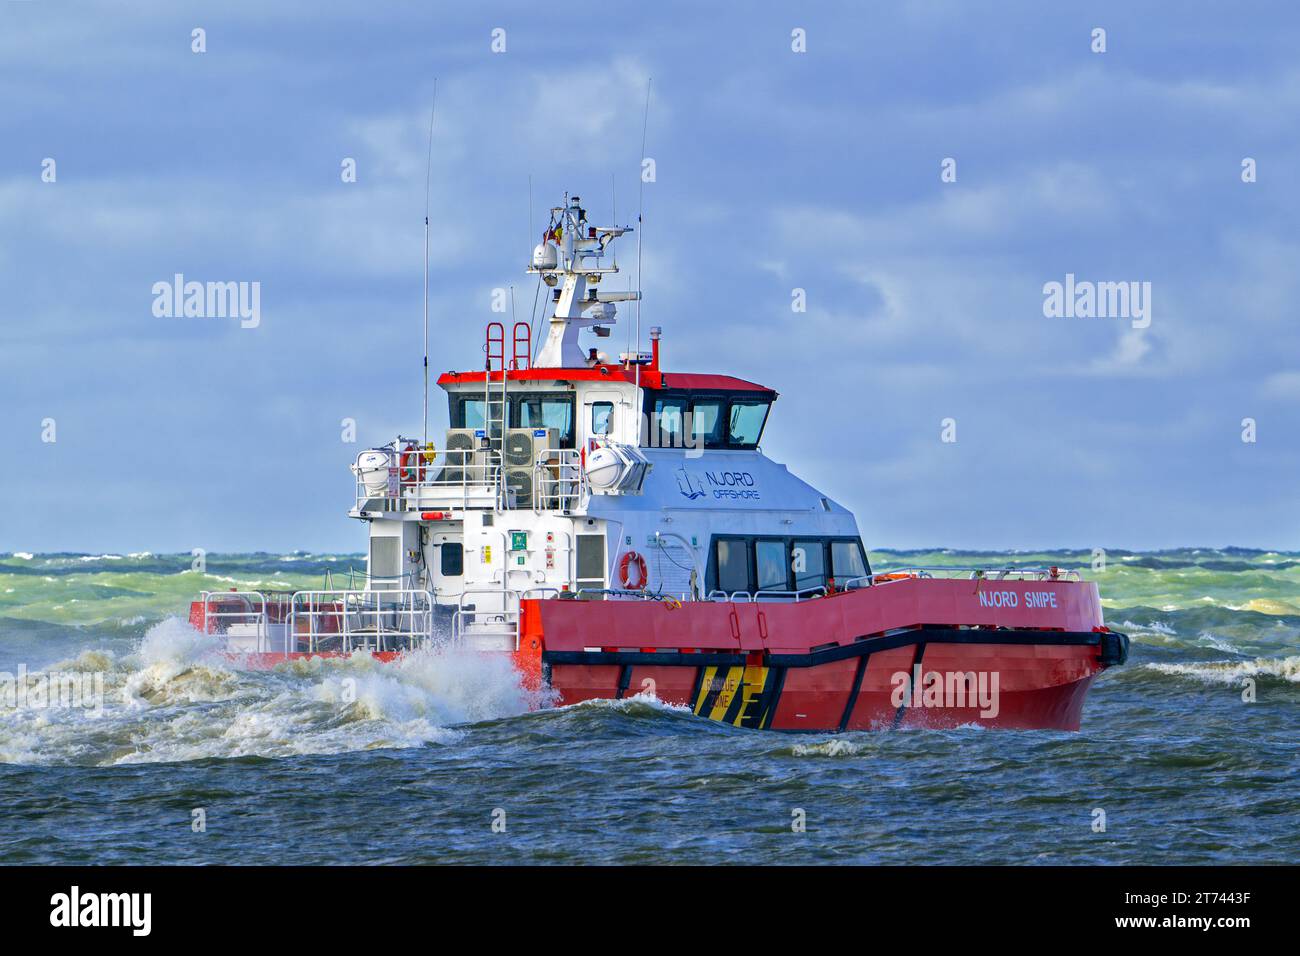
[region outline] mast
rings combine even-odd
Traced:
[[[634,352],[635,364],[635,378],[636,394],[639,398],[641,323],[641,295],[642,285],[641,272],[642,258],[641,254],[642,244],[645,172],[644,166],[645,158],[646,137],[648,126],[648,115],[652,78],[648,77],[647,82],[645,107],[643,117],[643,132],[640,161],[638,165],[639,197],[637,240],[636,348]]]
[[[592,327],[598,336],[606,337],[617,320],[615,303],[639,299],[639,292],[601,289],[601,278],[619,272],[617,265],[602,265],[602,260],[613,240],[631,230],[627,227],[598,227],[589,225],[580,197],[566,195],[563,205],[552,208],[550,220],[542,241],[534,248],[528,272],[536,272],[547,287],[553,289],[554,309],[549,319],[549,334],[535,361],[535,367],[581,368],[589,364],[588,357],[579,343],[579,331]]]
[[[432,143],[436,105],[436,94],[437,78],[434,82],[429,129],[426,171],[426,198],[424,222],[424,277],[423,300],[423,400],[422,443],[421,455],[428,444],[428,388],[429,384],[428,367],[429,287],[430,199],[431,165]]]

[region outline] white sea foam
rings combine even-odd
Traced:
[[[862,742],[838,738],[828,740],[812,744],[796,744],[791,751],[794,756],[801,757],[837,757],[862,755],[872,749],[872,743],[864,741]]]
[[[1229,661],[1185,663],[1147,663],[1145,667],[1160,673],[1193,679],[1208,684],[1240,685],[1245,678],[1267,678],[1280,679],[1289,683],[1300,683],[1300,656],[1291,656],[1283,658],[1257,658],[1252,660],[1235,662]]]
[[[588,708],[627,711],[634,710],[640,707],[646,707],[670,713],[693,715],[693,711],[689,706],[660,700],[652,691],[646,690],[631,696],[618,699],[600,698],[588,699],[568,706],[568,708]]]
[[[216,642],[175,617],[151,626],[133,653],[120,657],[101,651],[87,651],[52,668],[103,672],[106,698],[102,716],[95,721],[75,713],[0,710],[0,762],[104,765],[246,756],[274,757],[454,743],[464,738],[466,724],[525,713],[543,702],[541,696],[524,688],[509,659],[498,655],[451,649],[416,652],[386,665],[361,652],[349,658],[298,660],[270,670],[247,670],[222,654]]]

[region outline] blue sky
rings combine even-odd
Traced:
[[[435,75],[439,85],[433,168],[432,369],[477,368],[493,288],[514,285],[523,316],[530,308],[528,178],[535,221],[568,188],[602,221],[634,219],[645,81],[654,77],[647,146],[658,176],[645,190],[644,323],[663,325],[666,369],[734,373],[780,390],[764,450],[856,511],[867,547],[1300,547],[1300,247],[1299,16],[1291,3],[1027,3],[598,4],[565,16],[534,4],[113,3],[0,2],[0,361],[0,550],[359,550],[364,530],[345,516],[352,488],[340,419],[355,418],[362,444],[419,431],[424,142]],[[193,280],[261,282],[261,324],[154,317],[151,287],[178,272]],[[1152,323],[1137,331],[1124,319],[1045,318],[1042,285],[1065,278],[1152,283]],[[1242,158],[1256,159],[1258,182],[1241,182]],[[207,53],[190,52],[193,28],[206,29]],[[357,160],[358,182],[341,182],[343,158]],[[957,160],[957,182],[939,181],[945,157]],[[791,289],[806,289],[807,312],[791,311]],[[940,441],[943,419],[956,419],[957,442]],[[791,51],[792,29],[806,30],[807,53]],[[1093,28],[1106,29],[1106,53],[1091,51]],[[44,158],[56,159],[57,182],[41,182]],[[1242,419],[1256,420],[1257,442],[1242,442]],[[505,29],[506,52],[491,52],[492,29]],[[57,442],[41,441],[45,418],[55,419]]]

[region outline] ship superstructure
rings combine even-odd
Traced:
[[[650,328],[651,350],[611,356],[600,348],[620,320],[616,304],[636,300],[637,291],[610,291],[612,244],[628,228],[591,226],[576,196],[556,209],[528,269],[539,276],[551,299],[544,343],[534,350],[529,323],[487,326],[483,371],[443,373],[437,381],[447,394],[450,427],[439,455],[406,438],[358,455],[355,516],[369,523],[369,586],[431,593],[435,607],[452,611],[455,632],[477,647],[513,648],[520,599],[547,594],[625,598],[631,590],[691,601],[716,592],[764,592],[769,597],[817,594],[833,578],[858,579],[869,572],[855,520],[847,510],[763,454],[760,444],[777,392],[729,374],[670,373],[661,367],[661,331]],[[749,568],[749,548],[756,550],[757,569]]]
[[[630,228],[592,226],[578,196],[568,197],[552,213],[529,264],[548,300],[538,345],[530,323],[487,325],[482,369],[441,374],[450,421],[443,446],[402,436],[356,455],[353,516],[368,527],[367,565],[361,582],[296,593],[208,592],[190,608],[195,627],[224,636],[228,651],[269,667],[298,656],[370,653],[387,660],[430,644],[511,655],[524,683],[549,686],[562,704],[642,692],[689,707],[698,715],[742,727],[822,731],[974,723],[997,727],[1078,729],[1087,690],[1098,673],[1127,659],[1128,640],[1104,625],[1097,586],[1059,568],[908,568],[873,574],[853,514],[764,454],[761,443],[778,393],[769,387],[722,373],[664,371],[660,328],[649,329],[650,348],[611,355],[602,349],[620,320],[618,304],[639,301],[640,290],[612,290],[613,244]]]

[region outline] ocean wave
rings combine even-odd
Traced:
[[[122,655],[94,648],[26,676],[32,687],[57,675],[94,675],[101,690],[96,706],[52,708],[0,697],[0,763],[109,765],[241,757],[277,757],[457,743],[473,723],[524,714],[546,702],[541,694],[525,688],[508,658],[449,648],[416,651],[385,665],[364,652],[346,658],[293,661],[269,670],[247,669],[221,652],[217,643],[174,617],[152,626],[130,653]]]
[[[692,709],[685,705],[662,701],[652,691],[646,690],[634,695],[618,699],[597,698],[585,700],[559,709],[568,711],[593,710],[614,711],[629,714],[659,713],[694,716]]]
[[[833,738],[828,740],[815,743],[799,743],[791,747],[789,751],[793,757],[851,757],[864,755],[879,745],[864,741],[851,740],[842,738]]]
[[[1248,678],[1282,681],[1289,684],[1300,684],[1300,655],[1281,658],[1258,658],[1246,661],[1222,661],[1179,663],[1146,663],[1144,669],[1165,675],[1195,680],[1206,685],[1239,685]]]

